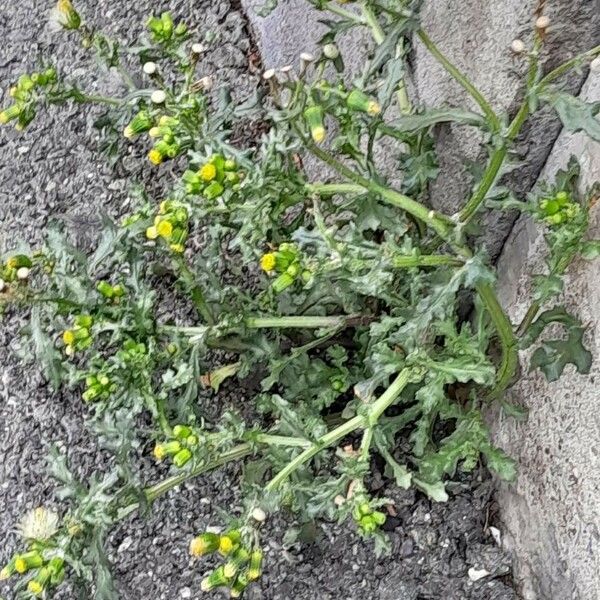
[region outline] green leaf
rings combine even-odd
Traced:
[[[385,475],[388,477],[393,477],[398,486],[403,489],[409,489],[412,479],[412,474],[405,465],[399,464],[388,450],[378,445],[380,451],[386,462]]]
[[[581,254],[583,258],[590,260],[600,257],[600,240],[590,240],[583,242],[581,250]]]
[[[449,108],[432,109],[419,114],[404,115],[394,120],[390,124],[390,131],[384,126],[381,130],[393,136],[393,130],[399,133],[415,133],[441,123],[455,123],[466,124],[480,127],[485,124],[485,119],[479,114],[464,110]]]
[[[558,93],[554,94],[550,94],[545,97],[556,110],[562,122],[566,129],[572,132],[576,132],[583,131],[596,141],[600,141],[600,122],[596,117],[600,109],[600,102],[588,103],[574,96],[564,93]]]
[[[530,364],[530,371],[540,368],[550,382],[555,381],[559,378],[567,364],[574,364],[580,374],[589,374],[593,358],[592,354],[584,347],[583,340],[585,330],[578,318],[568,313],[561,305],[542,313],[530,327],[522,339],[521,344],[523,348],[527,348],[537,341],[546,326],[552,323],[560,324],[565,328],[567,335],[566,339],[558,340],[544,341],[541,346],[533,354]]]
[[[449,497],[445,489],[444,483],[440,481],[432,484],[417,478],[413,476],[413,483],[415,487],[423,492],[431,499],[437,502],[448,502]]]
[[[515,481],[517,473],[516,462],[506,454],[503,450],[493,447],[491,444],[482,448],[482,454],[485,456],[488,468],[498,474],[503,480],[510,481]]]

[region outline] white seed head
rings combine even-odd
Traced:
[[[210,91],[213,87],[213,79],[209,76],[205,76],[200,79],[199,79],[197,83],[200,88],[205,91]]]
[[[339,57],[340,52],[339,51],[338,47],[334,44],[330,43],[323,46],[323,55],[327,58],[333,60]]]
[[[335,502],[336,506],[341,506],[346,503],[346,498],[343,496],[339,494],[337,495],[336,495],[334,499],[334,504]]]
[[[56,513],[43,507],[39,507],[27,512],[18,524],[17,529],[18,533],[25,539],[32,540],[38,540],[42,541],[51,538],[57,532],[59,523],[59,518]]]
[[[596,73],[600,73],[600,56],[598,56],[591,62],[590,66],[591,70]]]
[[[526,49],[525,45],[523,41],[519,39],[515,39],[512,43],[511,46],[511,50],[516,54],[522,54],[525,50]]]
[[[545,16],[540,16],[536,21],[535,25],[538,30],[544,30],[548,28],[550,24],[550,20],[549,17]]]
[[[300,54],[300,58],[302,62],[309,63],[314,62],[315,58],[313,54],[306,52],[304,52]]]
[[[147,75],[151,75],[155,74],[157,70],[157,66],[155,62],[149,61],[150,62],[146,62],[143,66],[143,70]]]
[[[205,50],[205,47],[200,43],[194,43],[192,46],[192,53],[198,55],[202,54]]]
[[[165,102],[166,98],[166,93],[162,90],[155,90],[151,95],[151,101],[155,104],[162,104]]]
[[[275,75],[276,74],[276,70],[272,68],[265,71],[264,70],[263,76],[262,74],[263,79],[268,80],[272,79]]]
[[[265,512],[265,511],[258,507],[253,509],[252,514],[252,518],[257,521],[257,522],[262,523],[266,520],[267,516]]]
[[[293,70],[293,66],[291,65],[286,65],[282,67],[281,66],[280,70],[282,73],[286,73],[286,74],[292,71]]]
[[[22,267],[17,270],[16,275],[19,280],[25,280],[29,277],[30,271],[30,269],[26,267]]]

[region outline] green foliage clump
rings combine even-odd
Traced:
[[[375,540],[378,552],[387,548],[383,531],[389,500],[369,491],[372,456],[379,454],[396,486],[417,488],[435,501],[447,501],[446,482],[482,462],[504,479],[515,479],[516,466],[506,453],[492,444],[481,411],[490,401],[501,399],[516,377],[519,349],[537,345],[530,362],[553,382],[571,362],[582,374],[590,371],[591,355],[583,344],[584,326],[561,306],[547,306],[562,290],[563,275],[576,257],[595,258],[600,252],[600,241],[586,239],[594,192],[578,189],[576,163],[522,200],[497,185],[508,161],[510,148],[530,114],[546,103],[554,106],[567,127],[600,138],[593,108],[559,90],[560,75],[600,54],[597,47],[544,75],[539,62],[548,33],[538,20],[532,47],[512,44],[529,67],[522,105],[513,119],[497,113],[471,82],[450,63],[421,28],[418,1],[312,2],[333,15],[318,56],[302,55],[299,69],[268,70],[263,78],[270,91],[239,104],[211,95],[211,81],[196,76],[205,47],[168,13],[149,18],[147,37],[130,50],[88,27],[69,0],[58,1],[57,21],[132,86],[124,67],[123,53],[138,59],[149,86],[116,98],[90,95],[53,68],[19,78],[10,93],[15,102],[0,112],[0,121],[23,129],[45,104],[94,103],[108,108],[99,122],[108,156],[116,161],[125,144],[139,144],[156,170],[170,159],[177,175],[156,199],[139,190],[136,210],[117,223],[106,217],[94,253],[87,254],[74,247],[65,228],[49,229],[42,249],[8,255],[0,266],[0,302],[32,306],[25,342],[55,387],[68,386],[80,392],[89,414],[89,428],[115,457],[114,468],[80,483],[68,470],[65,457],[54,453],[51,473],[62,482],[63,517],[42,508],[25,518],[24,546],[0,573],[25,594],[48,597],[66,579],[102,600],[118,598],[103,547],[111,527],[181,483],[234,461],[245,461],[241,508],[224,521],[222,532],[202,531],[189,545],[193,557],[219,553],[224,560],[202,580],[202,590],[226,587],[235,599],[263,572],[261,542],[268,513],[285,510],[300,527],[316,518],[351,520],[361,536]],[[545,231],[548,270],[536,277],[531,307],[521,324],[512,324],[496,297],[494,268],[473,233],[483,211],[516,209],[531,215]],[[448,123],[484,131],[490,155],[472,191],[456,214],[446,215],[427,207],[429,183],[439,174],[433,130]],[[416,37],[472,96],[477,110],[412,106],[404,83],[406,55]],[[370,29],[375,47],[360,76],[349,84],[336,37],[354,27]],[[134,458],[142,450],[174,472],[148,488],[140,479]],[[393,187],[374,150],[383,139],[394,139],[401,182]],[[247,399],[216,415],[203,399],[224,386]],[[269,132],[246,147],[232,140],[250,119],[267,122]],[[542,336],[550,323],[565,328],[567,337],[548,341]],[[320,182],[302,164],[306,156],[319,163]],[[250,378],[258,382],[249,393],[241,383]]]

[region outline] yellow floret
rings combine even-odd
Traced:
[[[233,547],[233,542],[229,536],[225,535],[220,537],[219,544],[219,552],[223,555],[227,555],[232,551]]]
[[[28,584],[28,591],[35,595],[39,595],[43,593],[44,589],[42,585],[38,582],[34,580],[31,580]]]
[[[163,220],[157,225],[156,229],[159,235],[164,238],[168,238],[172,235],[173,227],[171,223],[167,220]]]
[[[154,149],[149,152],[148,157],[148,158],[152,164],[157,165],[157,166],[161,164],[163,160],[163,156],[162,155],[158,150]]]
[[[62,338],[65,345],[70,346],[74,344],[75,340],[75,336],[73,331],[71,330],[67,330],[63,332],[63,334]]]
[[[312,128],[311,133],[313,139],[316,143],[320,143],[324,141],[326,137],[326,132],[325,128],[321,126],[317,126],[317,127]]]
[[[155,240],[159,235],[157,228],[157,227],[153,226],[146,228],[146,237],[151,240]]]
[[[165,453],[163,445],[157,444],[154,449],[153,454],[156,460],[159,461],[163,460],[165,457]]]
[[[274,253],[268,253],[263,255],[260,261],[260,265],[263,270],[267,272],[270,272],[274,270],[276,265],[276,258]]]
[[[211,163],[207,163],[200,169],[199,174],[202,180],[206,182],[210,182],[210,181],[214,180],[217,174],[217,170],[215,166]]]

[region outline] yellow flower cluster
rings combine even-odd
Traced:
[[[240,598],[249,583],[260,578],[262,573],[263,551],[258,547],[250,548],[243,543],[241,534],[238,530],[231,530],[224,534],[220,534],[208,532],[202,534],[191,541],[189,550],[191,555],[197,557],[203,556],[217,552],[227,558],[227,562],[213,570],[209,575],[202,580],[201,587],[202,591],[210,591],[219,587],[225,587],[229,588],[231,598]]]
[[[189,220],[188,209],[182,204],[172,200],[165,200],[160,205],[159,212],[155,217],[154,224],[146,229],[146,237],[150,240],[156,240],[160,238],[167,242],[172,252],[181,253],[185,250],[185,242],[188,236]]]
[[[199,437],[189,425],[176,425],[173,429],[173,438],[166,442],[156,444],[153,453],[156,460],[161,461],[168,457],[172,459],[173,464],[178,468],[182,468],[192,459],[194,450],[198,448],[199,442]]]
[[[207,200],[213,200],[223,195],[226,189],[236,189],[243,177],[243,173],[239,171],[235,160],[231,159],[219,154],[213,154],[206,163],[202,164],[198,170],[189,170],[185,172],[182,178],[187,195],[198,195],[202,194]]]
[[[272,287],[276,293],[280,293],[289,287],[300,277],[306,283],[312,278],[313,274],[309,269],[303,268],[302,263],[302,257],[301,253],[295,244],[289,243],[282,243],[276,251],[270,252],[263,255],[260,260],[260,266],[262,270],[268,273],[276,273],[280,274],[272,281]]]
[[[93,318],[91,315],[83,314],[75,317],[74,323],[73,327],[64,331],[62,335],[62,339],[65,346],[65,353],[69,356],[73,356],[76,350],[83,350],[91,346],[93,340],[91,334],[91,328],[93,324]]]
[[[57,78],[56,70],[53,68],[49,68],[42,72],[35,72],[31,74],[24,74],[19,77],[15,85],[9,89],[9,95],[14,100],[13,104],[0,111],[0,124],[6,124],[12,121],[16,121],[15,129],[22,130],[35,118],[39,89],[44,88],[56,82]]]

